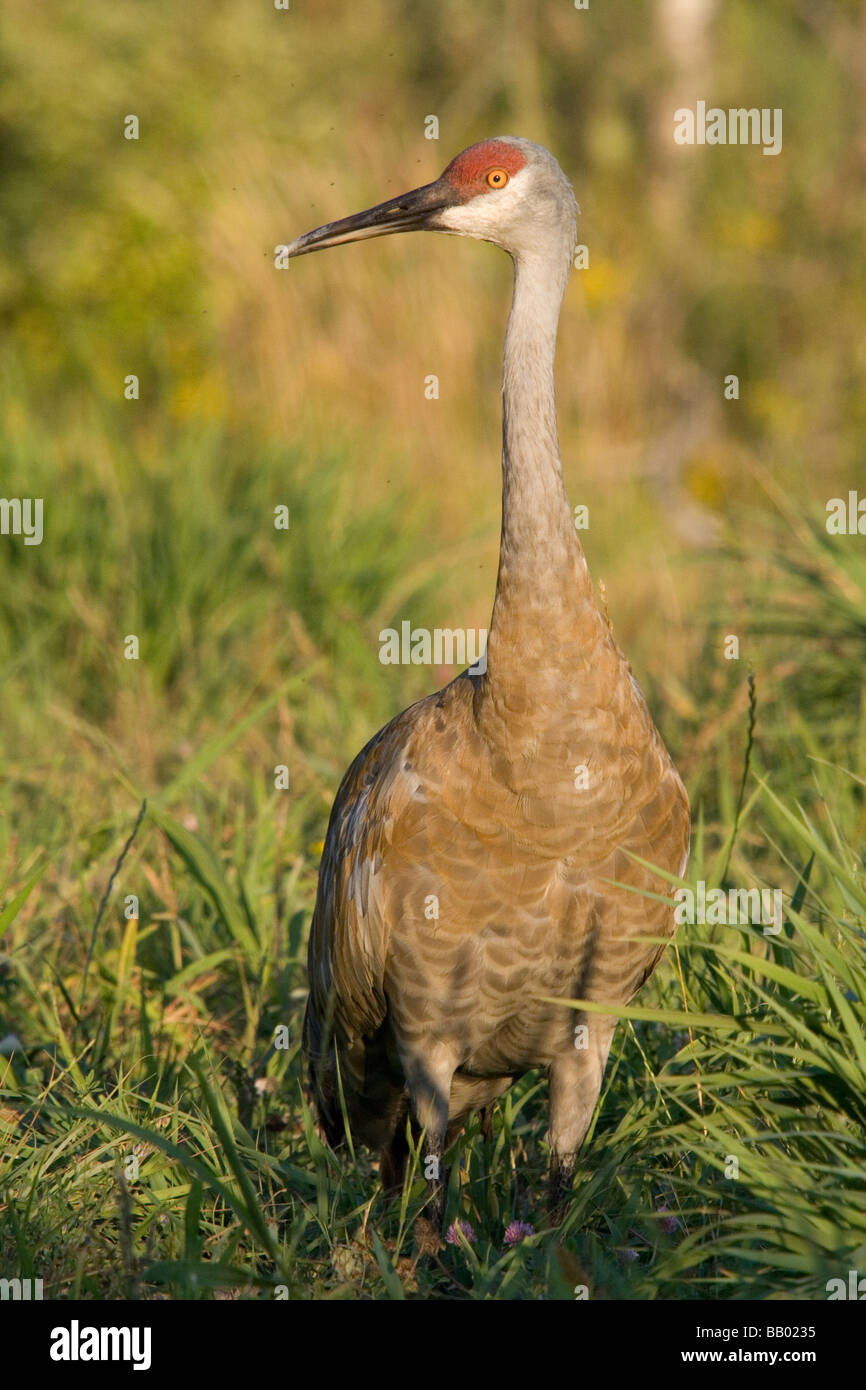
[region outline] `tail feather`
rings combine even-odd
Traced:
[[[354,1141],[376,1150],[389,1146],[398,1126],[404,1122],[408,1101],[404,1079],[390,1052],[385,1025],[371,1038],[340,1039],[327,1020],[322,1019],[311,998],[308,1002],[304,1023],[303,1043],[308,1060],[308,1091],[313,1101],[319,1125],[326,1142],[335,1149],[346,1141],[346,1119]]]
[[[343,1110],[340,1101],[336,1046],[329,1030],[323,1027],[323,1023],[310,999],[305,1014],[303,1032],[303,1048],[308,1060],[307,1075],[307,1094],[313,1103],[319,1127],[326,1142],[333,1148],[339,1147],[346,1139]]]

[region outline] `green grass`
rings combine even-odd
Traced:
[[[747,721],[734,726],[739,749],[704,772],[688,882],[784,889],[786,922],[779,937],[751,927],[688,926],[617,1032],[598,1111],[563,1229],[544,1227],[545,1082],[532,1074],[516,1085],[498,1109],[492,1146],[472,1123],[451,1175],[449,1219],[469,1220],[477,1237],[424,1264],[413,1259],[412,1222],[425,1198],[417,1167],[399,1208],[386,1208],[367,1153],[334,1155],[321,1145],[302,1097],[299,1040],[305,989],[304,940],[314,889],[317,848],[338,766],[320,753],[326,711],[306,712],[319,697],[323,653],[315,649],[309,662],[199,746],[155,788],[141,785],[101,746],[127,810],[42,853],[29,845],[3,894],[0,1018],[21,1043],[4,1061],[0,1097],[3,1158],[1,1264],[43,1277],[49,1296],[140,1297],[164,1289],[177,1296],[573,1298],[575,1286],[614,1298],[823,1297],[826,1281],[861,1265],[866,1254],[866,1042],[863,727],[840,700],[837,737],[794,741],[780,766],[762,765],[781,732],[782,708],[758,705],[738,833],[732,844]],[[273,791],[264,749],[289,705],[295,712],[291,790]],[[530,1220],[538,1234],[510,1250],[502,1239],[511,1219]],[[839,688],[848,689],[853,649],[835,648]],[[828,593],[812,584],[805,593],[818,621]],[[368,596],[370,566],[354,552],[359,585]],[[391,518],[367,519],[367,536],[388,534]],[[140,897],[139,917],[123,916],[129,893]],[[334,703],[345,698],[338,678],[329,682]],[[353,673],[359,695],[369,680],[364,669]],[[240,593],[252,582],[247,571],[233,579]],[[197,578],[183,577],[192,607]],[[136,829],[138,798],[150,797]],[[161,563],[181,582],[168,552]],[[155,604],[149,622],[167,621]],[[819,537],[810,563],[826,551]]]
[[[43,1278],[46,1297],[541,1298],[736,1299],[825,1298],[827,1280],[866,1268],[864,969],[866,802],[866,562],[863,537],[826,534],[825,501],[861,484],[866,379],[860,134],[849,113],[862,104],[862,18],[853,4],[804,15],[766,0],[729,0],[711,33],[713,101],[784,106],[785,152],[776,160],[750,150],[674,151],[664,134],[671,62],[647,10],[508,5],[372,0],[334,25],[326,8],[222,6],[204,28],[160,0],[143,9],[61,1],[49,29],[23,0],[10,0],[1,89],[0,444],[4,496],[45,498],[45,541],[37,548],[0,536],[0,1275]],[[487,623],[496,572],[500,345],[510,278],[504,257],[450,238],[397,238],[273,270],[273,246],[311,226],[433,177],[463,144],[507,128],[547,142],[574,179],[591,263],[566,294],[557,369],[563,463],[571,498],[590,507],[585,546],[620,641],[688,785],[695,819],[689,882],[783,890],[787,920],[779,937],[737,927],[687,926],[620,1026],[564,1227],[545,1228],[546,1081],[529,1074],[501,1100],[490,1145],[473,1122],[452,1169],[448,1217],[470,1222],[478,1238],[417,1264],[411,1230],[425,1193],[416,1176],[394,1209],[384,1206],[370,1155],[325,1150],[303,1101],[300,1028],[306,993],[305,946],[326,819],[343,770],[374,730],[450,673],[380,665],[378,631],[394,625],[477,627]],[[513,1218],[533,1223],[537,1235],[507,1250],[503,1234]],[[141,141],[122,140],[127,111],[141,115]],[[423,139],[425,112],[440,114],[440,143]],[[722,398],[727,373],[740,375],[740,400]],[[140,376],[140,400],[122,397],[128,373]],[[424,399],[427,374],[440,376],[440,400]],[[290,508],[289,531],[273,527],[278,505]],[[739,661],[722,656],[729,635],[740,638]]]

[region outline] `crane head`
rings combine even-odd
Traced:
[[[474,144],[455,157],[436,181],[363,211],[317,228],[296,239],[287,249],[291,257],[362,239],[416,230],[435,230],[489,241],[507,251],[517,262],[528,255],[564,255],[570,262],[576,239],[576,218],[579,210],[568,182],[554,157],[541,146],[517,137],[501,137]]]

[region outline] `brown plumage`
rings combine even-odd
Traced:
[[[382,1150],[385,1184],[400,1182],[406,1150],[406,1120],[424,1132],[434,1220],[441,1219],[441,1189],[435,1180],[442,1152],[472,1111],[488,1109],[513,1080],[532,1067],[549,1068],[553,1192],[562,1197],[595,1107],[616,1019],[548,1001],[572,998],[618,1005],[629,1000],[653,971],[664,948],[641,938],[673,935],[672,905],[611,884],[665,895],[667,885],[631,855],[678,875],[684,871],[689,834],[687,796],[596,598],[563,486],[556,433],[552,367],[559,310],[573,255],[577,208],[565,178],[549,153],[525,140],[505,138],[470,147],[432,185],[298,238],[291,255],[374,235],[425,227],[488,239],[507,250],[515,262],[515,291],[506,339],[503,393],[503,515],[499,573],[484,674],[464,674],[389,722],[353,761],[336,796],[325,844],[309,946],[310,993],[304,1035],[319,1120],[332,1145],[343,1139],[345,1106],[354,1139]],[[578,1024],[587,1025],[587,1046],[575,1046]]]

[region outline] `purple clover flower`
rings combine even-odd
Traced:
[[[472,1225],[467,1221],[461,1220],[451,1224],[448,1228],[446,1235],[446,1243],[452,1245],[459,1245],[461,1233],[466,1240],[470,1244],[476,1243],[477,1237]]]
[[[505,1231],[504,1238],[505,1245],[511,1247],[516,1245],[526,1238],[535,1235],[535,1228],[529,1223],[516,1220],[512,1220]]]
[[[674,1232],[678,1229],[679,1225],[678,1219],[674,1214],[670,1213],[666,1203],[662,1203],[657,1206],[656,1210],[657,1214],[660,1218],[659,1224],[663,1232],[670,1234]]]

